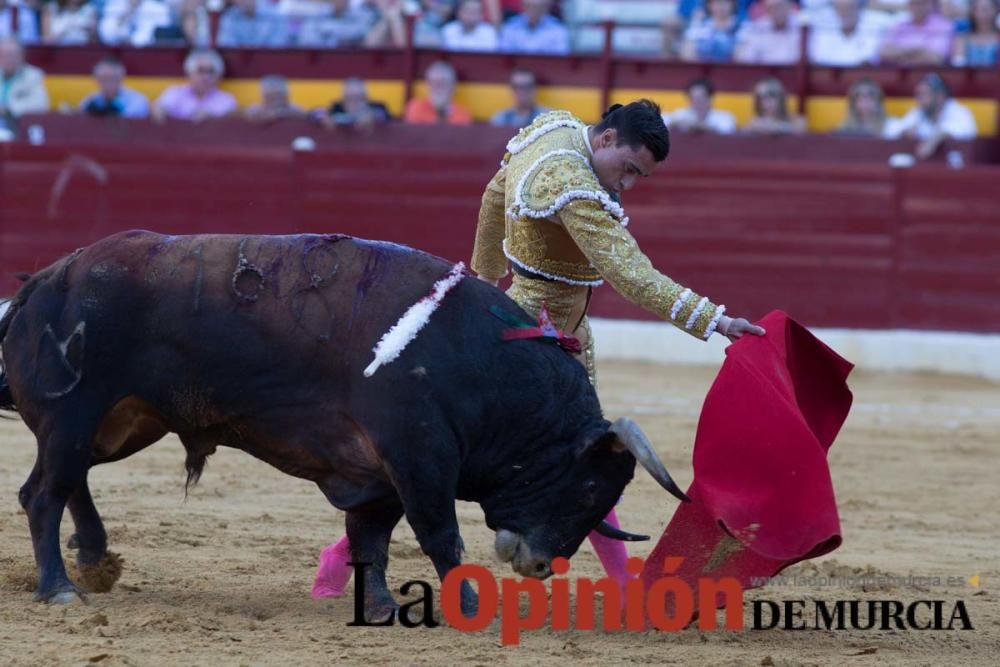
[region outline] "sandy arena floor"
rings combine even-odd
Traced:
[[[994,512],[1000,503],[1000,386],[972,379],[926,375],[874,375],[857,372],[851,379],[856,405],[830,457],[841,513],[844,545],[828,557],[792,568],[799,573],[841,575],[864,573],[949,577],[980,576],[980,583],[933,587],[885,586],[880,590],[802,586],[774,587],[750,593],[747,599],[964,599],[974,631],[755,631],[702,633],[693,628],[678,633],[528,632],[519,647],[500,647],[498,628],[470,635],[450,629],[350,628],[353,597],[315,602],[308,595],[320,548],[343,532],[343,519],[311,484],[289,477],[237,451],[223,450],[210,460],[201,482],[184,502],[182,448],[173,437],[126,461],[93,470],[90,484],[110,534],[111,548],[125,558],[124,575],[112,593],[89,595],[87,604],[47,606],[31,602],[34,568],[27,522],[14,497],[34,462],[34,439],[20,421],[0,421],[0,665],[94,664],[100,665],[501,664],[589,664],[768,665],[997,664],[1000,642],[1000,525]],[[631,414],[645,427],[683,488],[691,480],[690,451],[700,405],[715,370],[606,362],[601,369],[603,402],[609,417]],[[627,492],[620,513],[629,529],[658,537],[676,506],[641,470]],[[390,586],[412,579],[433,580],[433,571],[404,521],[397,530],[391,547]],[[461,504],[459,511],[469,560],[490,565],[499,576],[511,576],[493,557],[493,534],[484,526],[478,505]],[[572,563],[577,574],[601,576],[598,562],[586,545]],[[644,557],[653,542],[632,549]],[[67,538],[72,524],[67,514],[62,529]]]

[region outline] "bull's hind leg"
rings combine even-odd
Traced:
[[[392,532],[403,515],[403,507],[396,499],[387,503],[371,508],[351,510],[346,513],[346,528],[351,550],[352,562],[370,564],[364,567],[364,611],[366,622],[377,622],[388,618],[399,607],[387,587],[385,572],[388,564],[388,548]],[[355,587],[363,583],[356,580]]]
[[[94,565],[102,559],[107,549],[107,535],[102,521],[91,496],[88,481],[84,479],[83,483],[69,499],[68,506],[75,525],[76,532],[71,539],[72,543],[72,548],[79,549],[78,560],[79,565]]]
[[[67,503],[77,530],[70,540],[70,548],[78,549],[77,562],[79,581],[86,590],[92,592],[108,592],[121,575],[120,558],[107,550],[107,535],[99,513],[94,504],[86,477]],[[91,466],[124,459],[144,449],[159,440],[167,431],[164,420],[150,404],[135,396],[130,396],[121,400],[103,416],[93,443],[93,457]]]
[[[27,512],[39,577],[35,600],[48,602],[69,602],[77,597],[78,591],[69,579],[62,558],[59,537],[60,524],[68,501],[84,485],[90,462],[93,436],[97,420],[87,420],[80,410],[65,409],[58,412],[62,415],[73,415],[68,418],[45,423],[35,431],[38,441],[38,456],[34,469],[20,492],[20,502]]]
[[[107,551],[107,535],[101,518],[91,496],[88,483],[86,479],[69,499],[68,506],[75,525],[74,545],[78,550],[76,562],[79,573],[78,581],[87,592],[109,592],[121,574],[121,566],[120,557]]]

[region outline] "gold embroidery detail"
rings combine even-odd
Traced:
[[[504,156],[504,165],[487,187],[481,208],[472,269],[493,280],[507,273],[507,256],[539,273],[572,281],[596,283],[603,277],[628,300],[652,312],[694,336],[703,339],[718,308],[708,301],[689,331],[684,327],[702,297],[693,291],[673,318],[670,310],[685,288],[656,270],[619,219],[602,205],[607,196],[589,165],[589,152],[579,126],[565,125],[541,133],[529,143],[523,143],[535,131],[549,124],[574,120],[568,112],[555,112],[543,115],[519,133],[511,144],[518,148]],[[560,291],[566,290],[564,298],[572,301],[588,288],[559,282],[527,281],[516,276],[511,292],[529,303],[539,289],[548,296],[550,311]],[[517,202],[536,212],[555,211],[547,218],[508,215]],[[582,197],[564,201],[567,191],[589,192],[593,198]],[[588,370],[594,378],[591,346]],[[546,286],[533,286],[529,295],[524,282]],[[523,192],[515,192],[524,178]],[[562,151],[543,160],[552,151]],[[566,151],[579,153],[581,160]]]

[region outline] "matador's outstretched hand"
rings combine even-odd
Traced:
[[[765,335],[765,331],[761,326],[754,325],[744,318],[731,318],[725,315],[720,318],[717,330],[732,341],[739,339],[746,333],[750,333],[759,336]]]

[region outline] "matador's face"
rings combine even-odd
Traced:
[[[652,174],[659,166],[649,149],[644,145],[634,148],[623,143],[619,145],[617,130],[609,128],[596,137],[592,165],[595,173],[602,187],[609,192],[619,195],[623,192],[632,188],[640,177],[646,177]]]

